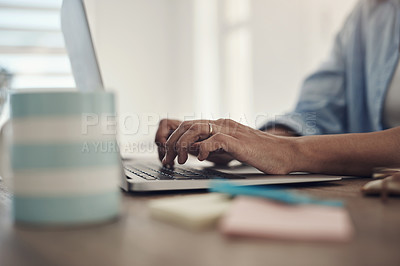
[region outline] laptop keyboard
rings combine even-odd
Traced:
[[[125,164],[124,168],[131,173],[137,176],[147,180],[185,180],[218,179],[244,179],[244,177],[239,176],[230,174],[226,174],[212,169],[193,169],[195,168],[177,166],[172,169],[156,165],[152,166],[136,164]]]

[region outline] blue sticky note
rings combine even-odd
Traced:
[[[343,207],[343,201],[323,200],[319,199],[295,192],[289,191],[277,186],[259,187],[261,186],[243,186],[235,185],[229,182],[225,181],[215,181],[210,183],[210,191],[228,194],[233,196],[244,195],[249,196],[260,197],[269,199],[289,204],[315,204],[328,206]]]

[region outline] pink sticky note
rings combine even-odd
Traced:
[[[346,209],[339,207],[334,207],[318,205],[289,205],[278,203],[263,199],[248,197],[239,197],[235,199],[233,204],[220,223],[220,228],[223,233],[227,235],[241,236],[260,237],[276,239],[307,241],[347,241],[351,239],[353,234],[353,229],[351,221]]]

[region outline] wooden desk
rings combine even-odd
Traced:
[[[330,244],[264,240],[260,239],[229,239],[221,235],[214,229],[204,232],[192,232],[150,218],[146,203],[151,198],[169,196],[167,195],[146,195],[124,194],[123,201],[123,215],[119,220],[105,225],[78,229],[36,229],[13,226],[10,212],[11,198],[2,181],[0,184],[0,266],[33,265],[130,265],[190,266],[203,265],[209,266],[218,265],[240,266],[259,265],[378,265],[400,265],[400,198],[390,199],[387,204],[382,204],[378,198],[364,198],[359,192],[359,188],[369,180],[365,179],[351,179],[328,184],[292,186],[292,188],[318,195],[346,200],[356,231],[356,236],[352,242],[345,244]]]

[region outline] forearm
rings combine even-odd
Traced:
[[[293,165],[293,171],[303,171],[317,173],[370,176],[374,167],[385,167],[389,166],[400,165],[400,127],[378,132],[357,134],[328,135],[300,137],[292,139],[295,143],[296,148]]]

